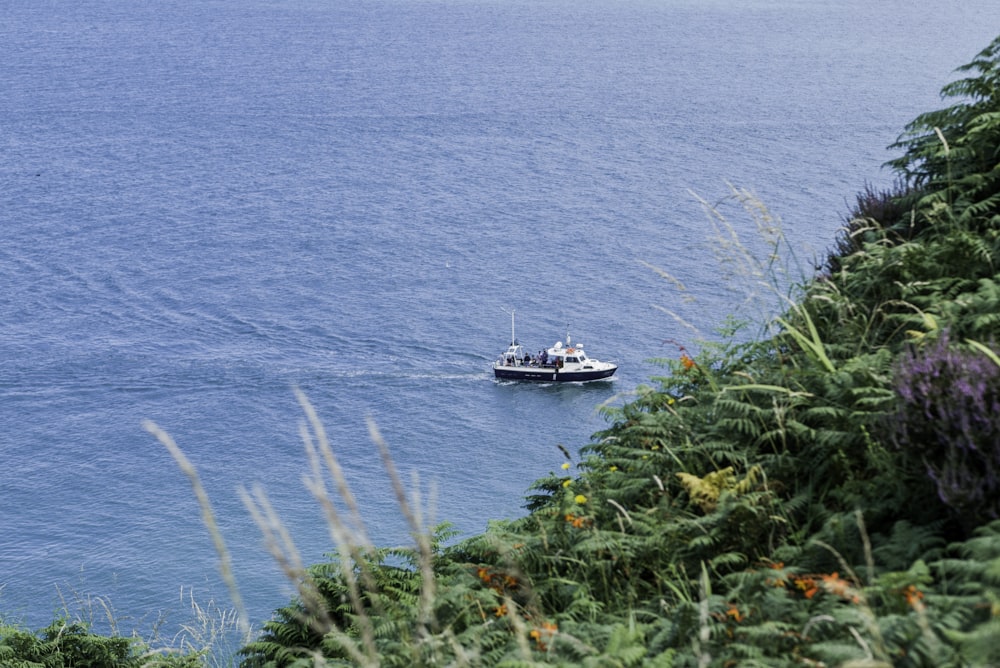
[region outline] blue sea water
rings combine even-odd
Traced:
[[[377,544],[405,544],[410,539],[365,421],[377,423],[408,486],[419,489],[435,521],[451,521],[463,536],[480,532],[489,520],[519,516],[530,483],[552,471],[607,424],[596,407],[621,401],[660,370],[649,359],[677,356],[679,344],[694,349],[731,312],[761,315],[743,302],[749,283],[729,274],[699,200],[723,201],[732,185],[753,190],[783,224],[792,256],[807,270],[831,243],[855,194],[868,182],[887,186],[887,147],[917,114],[943,106],[937,92],[1000,30],[1000,6],[991,0],[957,2],[782,0],[209,0],[83,0],[71,3],[6,0],[0,11],[0,605],[3,617],[41,627],[60,609],[99,595],[125,624],[186,620],[182,588],[199,601],[229,601],[188,479],[141,423],[149,419],[170,433],[198,470],[234,560],[234,571],[255,626],[291,596],[238,492],[260,485],[286,523],[308,563],[334,550],[320,511],[301,481],[309,469],[298,430],[304,416],[292,390],[302,388],[320,415]],[[488,366],[508,338],[513,307],[521,341],[536,350],[570,334],[596,356],[622,365],[612,383],[561,386],[496,383]],[[757,252],[752,219],[730,206],[731,222]],[[663,268],[685,285],[681,292],[647,265]]]

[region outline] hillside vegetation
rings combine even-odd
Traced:
[[[421,524],[420,509],[400,488],[399,503],[414,527],[415,548],[375,549],[349,532],[350,497],[314,420],[315,491],[328,513],[339,550],[335,559],[300,570],[286,551],[283,562],[299,583],[300,597],[284,606],[240,655],[243,666],[414,665],[745,666],[1000,666],[1000,347],[1000,37],[942,91],[951,106],[915,118],[894,145],[897,186],[886,192],[868,188],[858,197],[847,228],[818,272],[775,323],[774,334],[752,342],[706,345],[699,353],[663,360],[664,372],[621,407],[606,408],[610,425],[559,472],[535,482],[524,518],[492,523],[483,534],[452,544],[446,526],[428,533]],[[345,520],[320,483],[322,465],[333,475],[349,510]],[[0,641],[0,662],[14,653]]]

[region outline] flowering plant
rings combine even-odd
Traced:
[[[910,453],[920,457],[943,502],[962,513],[985,514],[994,519],[1000,510],[1000,373],[1000,367],[985,354],[964,349],[951,343],[946,333],[924,350],[912,350],[903,355],[894,375],[894,386],[900,403],[892,419],[893,438],[896,444]]]

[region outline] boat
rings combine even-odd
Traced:
[[[572,343],[568,333],[565,345],[559,340],[551,347],[541,351],[535,355],[529,354],[516,338],[514,330],[514,314],[511,310],[511,342],[509,346],[493,364],[495,378],[509,380],[551,382],[584,382],[610,378],[617,370],[617,364],[610,362],[604,362],[588,356],[581,343]]]

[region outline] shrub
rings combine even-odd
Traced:
[[[828,254],[822,269],[831,274],[841,271],[844,267],[842,259],[864,250],[866,243],[883,243],[887,238],[896,243],[911,240],[920,230],[911,219],[908,201],[912,194],[910,189],[902,180],[897,180],[890,189],[878,189],[870,183],[856,196],[855,204],[850,208],[843,227],[835,240],[834,246]]]
[[[969,525],[977,525],[985,518],[997,518],[1000,507],[1000,366],[984,354],[964,349],[951,343],[946,333],[925,349],[913,349],[902,355],[894,376],[894,386],[899,399],[898,408],[891,419],[891,434],[898,447],[921,459],[943,502],[962,515]]]
[[[93,632],[87,624],[76,621],[57,620],[35,633],[15,626],[0,626],[0,667],[15,666],[53,668],[128,668],[151,667],[194,668],[203,665],[197,653],[191,654],[153,654],[144,644],[133,638],[100,635]]]

